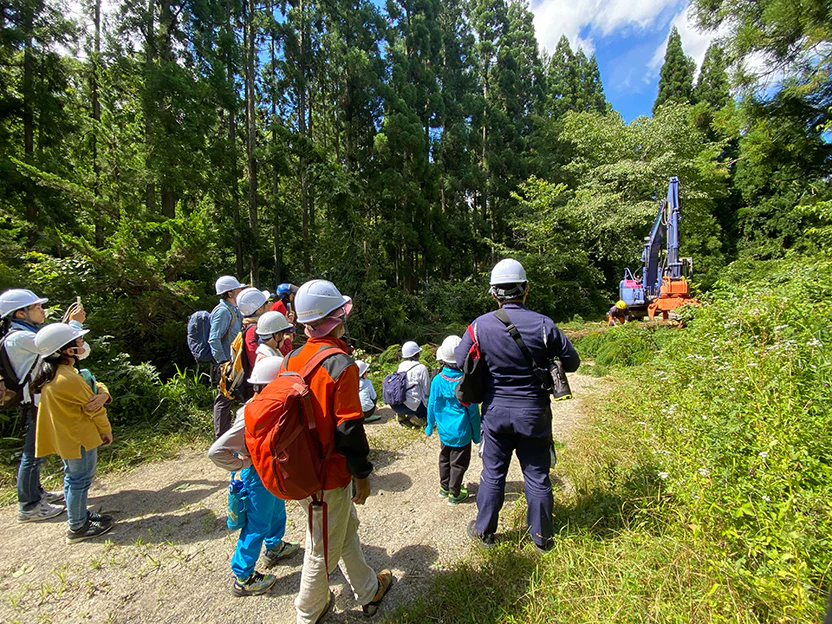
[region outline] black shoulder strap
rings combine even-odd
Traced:
[[[495,317],[503,323],[506,327],[508,332],[522,352],[532,370],[539,368],[531,353],[525,344],[519,332],[508,316],[507,312],[501,308],[494,312]]]

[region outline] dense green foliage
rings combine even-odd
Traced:
[[[693,91],[693,78],[696,67],[693,59],[685,55],[682,46],[681,36],[674,25],[671,31],[668,41],[663,65],[661,69],[658,94],[653,107],[653,113],[657,111],[660,106],[669,102],[690,102]]]
[[[731,265],[702,308],[692,310],[686,329],[655,328],[635,323],[578,338],[578,348],[617,375],[598,404],[590,425],[561,451],[557,475],[569,485],[556,496],[555,517],[559,532],[553,552],[539,559],[516,545],[525,540],[523,506],[512,516],[513,527],[496,550],[441,575],[429,599],[391,619],[395,622],[420,622],[435,618],[453,622],[638,621],[731,622],[820,621],[829,581],[832,529],[832,441],[830,429],[832,366],[826,345],[832,337],[828,322],[832,309],[832,290],[826,278],[832,266],[815,256],[761,263],[742,260]]]
[[[829,197],[828,81],[824,81],[827,46],[806,62],[791,64],[784,86],[738,102],[730,97],[728,72],[764,46],[786,57],[827,36],[822,16],[806,7],[787,25],[773,0],[770,14],[755,17],[732,3],[697,3],[703,25],[736,18],[745,26],[720,46],[710,47],[694,87],[694,73],[677,31],[671,31],[654,116],[625,123],[606,101],[596,60],[562,38],[551,56],[538,49],[530,7],[522,0],[423,2],[389,1],[383,10],[374,2],[202,3],[180,0],[121,3],[115,11],[95,0],[70,20],[58,0],[13,0],[3,12],[0,62],[3,114],[0,123],[0,286],[30,286],[61,308],[81,294],[94,335],[111,337],[115,349],[156,365],[165,377],[190,360],[183,341],[186,316],[214,304],[211,286],[217,275],[230,272],[264,287],[322,276],[334,281],[357,302],[351,333],[371,350],[408,339],[431,342],[490,308],[484,278],[496,258],[512,254],[527,264],[532,282],[531,306],[560,320],[597,314],[614,296],[624,266],[637,267],[642,241],[671,174],[682,179],[682,254],[694,257],[698,287],[709,289],[726,263],[741,254],[769,258],[806,245],[805,231]],[[769,41],[739,41],[762,21],[780,24]]]

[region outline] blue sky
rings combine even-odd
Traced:
[[[586,52],[596,54],[606,96],[614,108],[619,111],[627,122],[643,114],[649,115],[658,90],[658,79],[671,26],[675,25],[680,32],[684,50],[700,66],[709,42],[715,37],[714,33],[699,33],[688,14],[688,0],[532,0],[531,9],[535,15],[535,26],[539,45],[552,52],[561,35],[566,34],[574,49],[579,45]]]

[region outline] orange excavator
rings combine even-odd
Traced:
[[[679,258],[679,229],[680,219],[679,178],[674,176],[670,178],[667,197],[661,200],[657,216],[649,235],[645,239],[641,260],[642,264],[641,274],[637,277],[629,268],[625,269],[624,279],[620,283],[619,298],[626,303],[631,313],[645,310],[651,320],[660,312],[664,320],[668,319],[669,313],[688,303],[699,304],[690,294],[688,279],[692,272],[692,258]],[[665,238],[667,243],[663,250]]]

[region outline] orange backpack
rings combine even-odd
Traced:
[[[335,445],[323,450],[317,431],[307,379],[326,358],[345,351],[335,347],[322,347],[306,364],[300,373],[285,369],[292,353],[284,361],[279,376],[245,406],[245,434],[247,447],[253,464],[265,487],[277,497],[286,500],[301,500],[322,492],[326,466]]]

